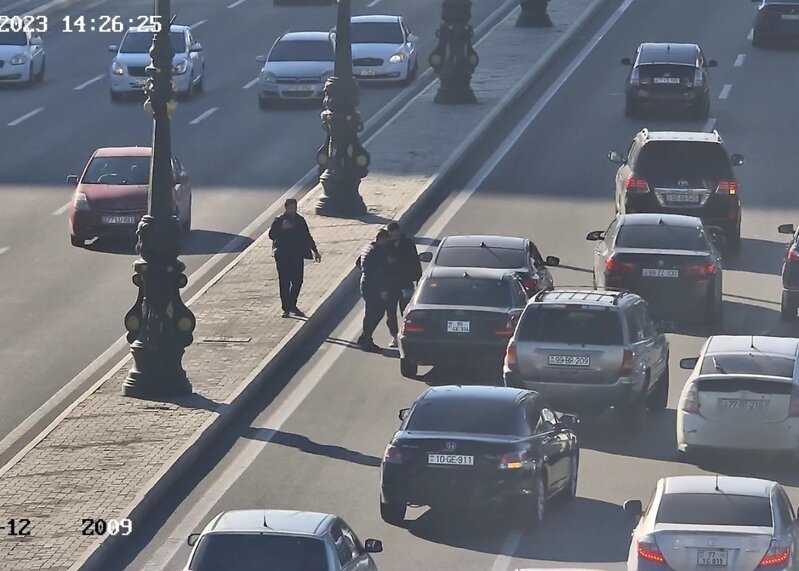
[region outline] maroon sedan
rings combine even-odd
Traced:
[[[81,176],[71,175],[66,180],[77,185],[75,189],[69,212],[72,245],[83,247],[91,239],[105,237],[134,237],[139,221],[147,210],[147,193],[149,181],[151,147],[108,147],[99,149],[94,152]],[[188,175],[177,158],[173,156],[172,163],[175,184],[172,193],[173,211],[179,219],[184,235],[190,231],[192,194]]]

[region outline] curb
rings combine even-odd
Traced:
[[[321,325],[337,310],[340,303],[350,294],[358,273],[353,267],[343,272],[322,300],[312,311],[308,319],[297,324],[292,330],[244,380],[230,402],[221,405],[219,416],[210,419],[198,430],[199,436],[174,456],[175,462],[165,466],[120,516],[136,522],[143,521],[191,467],[208,445],[215,441],[250,403],[252,396],[260,392],[268,379],[293,356],[294,349],[317,333],[316,325]],[[516,85],[479,124],[471,134],[457,147],[424,189],[397,219],[401,224],[410,225],[412,220],[427,214],[425,208],[441,189],[446,178],[465,161],[467,155],[473,151],[484,134],[497,120],[508,107],[518,102],[531,85],[551,64],[556,54],[582,29],[607,0],[594,0]],[[69,570],[98,571],[107,568],[115,551],[124,544],[123,536],[108,536],[100,543],[90,547]],[[395,104],[399,108],[435,85],[435,81],[408,93],[408,100]],[[377,118],[380,113],[388,114],[394,111],[393,105],[390,111],[387,106],[372,118]],[[510,5],[515,5],[515,0],[509,0],[494,15]],[[226,271],[210,281],[215,283]],[[512,10],[502,16],[501,21],[510,14]],[[493,13],[484,24],[493,18]]]

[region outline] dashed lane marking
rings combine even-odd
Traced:
[[[8,123],[8,126],[15,126],[34,116],[44,110],[44,107],[40,107],[28,113],[27,113]]]
[[[199,123],[217,111],[220,107],[212,107],[188,123],[191,125],[195,125]]]
[[[749,32],[747,36],[747,40],[750,40],[750,42],[753,38],[754,33],[754,29],[752,27]]]
[[[52,211],[52,216],[59,216],[66,212],[72,203],[71,199],[70,201],[53,212]]]
[[[209,21],[207,19],[203,19],[191,25],[190,28],[193,30],[203,25]]]
[[[76,90],[81,90],[90,85],[99,81],[104,78],[107,74],[100,74],[80,84],[73,89]]]
[[[369,8],[371,8],[377,5],[382,0],[373,0],[366,6]]]
[[[735,68],[736,67],[740,67],[743,65],[746,55],[747,54],[738,54],[734,63]]]
[[[258,83],[259,79],[258,76],[250,81],[241,88],[246,89],[248,89],[252,87]]]
[[[725,84],[721,91],[719,95],[719,99],[727,99],[729,95],[732,88],[732,84]]]
[[[0,255],[1,255],[9,251],[10,249],[10,247],[0,247]]]
[[[228,5],[227,8],[234,8],[240,5],[246,1],[247,0],[236,0],[236,1]]]

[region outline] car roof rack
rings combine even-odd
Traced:
[[[632,293],[628,290],[609,287],[598,288],[584,285],[558,285],[557,289],[552,286],[548,286],[536,293],[532,301],[541,301],[545,295],[549,293],[559,293],[563,294],[570,293],[574,296],[580,294],[584,294],[586,298],[589,295],[601,295],[604,293],[612,297],[613,306],[617,306],[620,300],[626,295]],[[577,291],[568,292],[569,289]]]

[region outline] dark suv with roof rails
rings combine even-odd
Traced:
[[[759,3],[753,29],[752,46],[761,47],[779,42],[792,43],[799,43],[799,0],[752,0]]]
[[[610,161],[619,164],[615,180],[616,214],[647,213],[680,214],[699,217],[706,226],[718,227],[722,230],[731,253],[737,254],[740,248],[741,214],[740,187],[731,167],[743,164],[745,158],[738,154],[729,155],[718,132],[680,131],[651,131],[646,128],[637,133],[625,155],[613,150],[607,155]]]
[[[667,43],[643,43],[638,47],[635,59],[623,58],[621,64],[631,66],[625,91],[625,114],[630,117],[637,116],[643,105],[673,106],[690,109],[696,119],[708,119],[710,105],[710,94],[707,69],[718,65],[715,60],[706,60],[700,47],[695,44]]]

